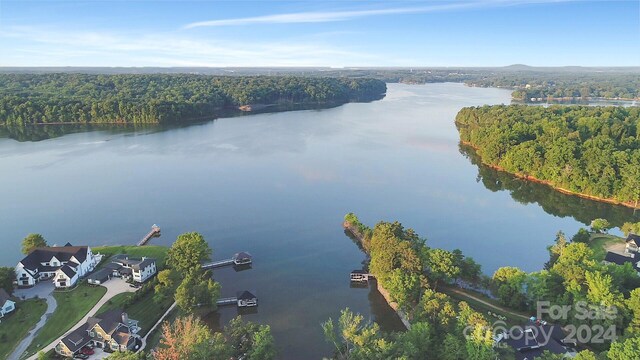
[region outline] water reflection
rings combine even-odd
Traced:
[[[152,133],[177,129],[200,124],[204,124],[219,118],[224,118],[248,116],[258,114],[271,113],[275,113],[287,111],[316,110],[328,109],[340,106],[343,103],[336,102],[332,103],[290,104],[275,105],[248,112],[241,111],[236,109],[224,109],[206,119],[199,119],[195,121],[189,120],[179,123],[169,125],[165,124],[75,124],[49,125],[41,124],[37,125],[15,126],[0,126],[0,138],[10,138],[20,142],[35,142],[54,138],[76,133],[94,131],[101,131],[113,134],[123,134],[145,132]],[[366,103],[382,99],[385,95],[384,94],[378,97],[367,99],[363,99],[355,102]]]
[[[481,183],[491,192],[508,191],[513,199],[522,204],[529,204],[534,203],[539,204],[546,213],[559,217],[571,217],[588,226],[594,218],[606,218],[614,227],[620,227],[625,222],[633,222],[640,221],[640,212],[627,207],[598,202],[552,190],[549,186],[524,180],[504,172],[498,171],[483,164],[473,148],[460,144],[460,151],[470,162],[478,167],[477,181]]]

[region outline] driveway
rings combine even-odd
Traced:
[[[69,333],[73,331],[85,323],[89,317],[94,316],[101,306],[111,299],[115,295],[126,292],[135,292],[138,288],[132,288],[123,279],[117,278],[113,278],[100,286],[107,287],[107,291],[103,296],[96,304],[80,321],[64,334],[42,349],[40,350],[46,353],[50,350],[54,349],[60,340]],[[37,354],[36,354],[28,358],[28,360],[37,360]]]
[[[30,330],[26,337],[23,339],[9,356],[7,360],[18,360],[20,356],[27,348],[31,343],[34,337],[37,333],[45,324],[48,319],[55,310],[57,306],[56,300],[53,296],[54,285],[50,280],[36,284],[33,288],[17,289],[13,292],[15,296],[21,299],[42,298],[46,300],[47,306],[45,313],[34,327],[34,328]]]

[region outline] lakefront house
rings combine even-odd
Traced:
[[[117,351],[136,351],[141,342],[137,333],[141,330],[138,325],[138,321],[129,319],[127,313],[120,309],[114,309],[87,319],[87,322],[61,339],[55,348],[56,353],[65,357],[72,357],[79,352],[87,345],[104,349],[110,352]]]
[[[116,255],[113,259],[111,263],[104,266],[111,271],[111,276],[121,277],[127,279],[140,283],[144,282],[156,274],[157,268],[156,259],[147,257],[137,258],[131,258],[127,255],[124,254],[120,255]]]
[[[630,253],[638,253],[640,250],[640,235],[632,234],[630,233],[626,239],[625,252]]]
[[[92,252],[89,246],[73,246],[68,243],[64,246],[58,247],[47,247],[37,248],[33,250],[17,264],[15,269],[17,285],[20,287],[30,287],[43,280],[53,279],[55,287],[60,288],[65,288],[74,286],[78,280],[86,275],[94,269],[99,260]]]

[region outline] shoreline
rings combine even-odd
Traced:
[[[411,324],[408,319],[405,313],[401,310],[399,308],[397,303],[391,300],[391,297],[389,293],[376,279],[375,281],[376,285],[376,289],[383,297],[387,303],[389,307],[393,309],[407,330],[411,330]],[[367,256],[369,256],[363,248],[362,245],[363,235],[358,232],[350,222],[344,221],[343,224],[343,228],[357,240],[360,242],[360,247]]]
[[[468,142],[460,140],[460,143],[471,148],[475,151],[483,165],[498,171],[503,172],[524,180],[548,186],[553,190],[567,195],[571,195],[590,200],[615,205],[624,206],[633,209],[640,209],[639,207],[631,203],[619,201],[611,198],[605,198],[576,192],[560,187],[549,181],[539,179],[533,176],[510,172],[499,166],[485,163],[482,158],[478,153],[479,148]]]

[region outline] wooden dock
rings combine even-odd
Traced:
[[[217,300],[217,305],[220,306],[237,305],[237,297],[228,297],[226,298],[221,298]]]
[[[147,244],[151,239],[155,237],[159,237],[161,233],[161,231],[160,227],[154,224],[151,229],[149,233],[142,238],[138,243],[137,246],[143,246]]]
[[[252,264],[252,257],[249,253],[245,252],[240,252],[235,254],[232,258],[202,264],[202,268],[206,270],[208,269],[212,269],[224,267],[232,265],[235,266],[249,265]]]

